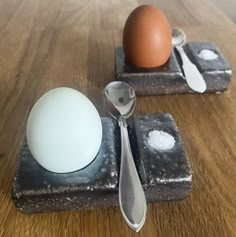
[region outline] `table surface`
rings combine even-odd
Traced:
[[[236,84],[234,75],[228,91],[221,94],[170,95],[166,96],[138,97],[136,114],[170,112],[174,117],[181,133],[194,172],[192,193],[186,200],[176,202],[149,204],[146,224],[138,234],[131,231],[124,222],[118,208],[99,209],[86,211],[25,215],[16,210],[11,200],[11,188],[16,169],[16,164],[24,136],[27,117],[32,106],[43,93],[55,87],[66,86],[78,89],[92,100],[101,115],[107,115],[102,100],[102,91],[106,84],[114,79],[114,48],[121,44],[123,26],[129,13],[143,1],[125,1],[74,0],[62,1],[36,0],[32,1],[16,0],[0,0],[0,125],[0,236],[149,236],[228,236],[236,236],[236,167],[235,163],[236,137]],[[235,74],[236,71],[236,29],[234,19],[224,11],[225,7],[219,4],[220,0],[214,0],[184,1],[169,1],[159,0],[158,5],[166,14],[171,24],[182,28],[186,33],[189,40],[214,41],[229,61]],[[158,1],[147,1],[156,5]]]

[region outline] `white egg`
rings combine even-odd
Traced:
[[[60,173],[72,172],[83,168],[93,161],[99,150],[102,139],[102,126],[100,117],[96,109],[90,100],[85,96],[76,90],[69,88],[62,87],[51,90],[42,96],[33,107],[28,118],[26,135],[29,148],[32,155],[41,166],[50,171]]]

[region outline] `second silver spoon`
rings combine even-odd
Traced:
[[[186,81],[189,87],[193,90],[200,93],[203,93],[206,89],[207,88],[206,83],[203,77],[196,66],[190,60],[186,54],[182,46],[185,42],[186,41],[186,37],[185,33],[181,30],[173,27],[172,32],[172,44],[177,50],[182,60],[182,66],[185,76]]]

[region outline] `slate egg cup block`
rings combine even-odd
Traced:
[[[64,174],[58,174],[47,171],[40,166],[32,157],[25,140],[21,153],[21,156],[18,163],[16,176],[13,184],[12,197],[17,209],[25,213],[31,213],[70,210],[88,209],[102,207],[118,206],[118,185],[119,173],[120,151],[120,132],[116,122],[109,118],[102,118],[103,130],[103,138],[102,145],[98,154],[94,161],[84,169],[75,172]],[[152,202],[174,200],[179,200],[185,198],[191,190],[192,184],[192,174],[190,165],[177,128],[175,122],[170,114],[139,115],[129,121],[129,132],[132,150],[136,165],[146,196],[148,202]],[[149,132],[157,129],[167,132],[173,136],[176,142],[174,147],[170,150],[159,152],[152,149],[147,143],[147,137]]]
[[[173,49],[171,53],[170,58],[166,64],[160,67],[148,69],[142,68],[136,68],[126,63],[122,46],[115,49],[115,74],[116,80],[124,81],[131,85],[135,90],[137,95],[160,95],[167,94],[190,93],[197,93],[190,89],[186,82],[182,68],[182,63],[178,53]],[[191,60],[198,68],[202,74],[206,82],[207,86],[206,92],[222,92],[227,89],[232,75],[232,71],[229,64],[214,43],[208,42],[189,42],[183,48]],[[198,55],[202,49],[206,49],[214,51],[219,56],[213,60],[205,60],[199,57]]]

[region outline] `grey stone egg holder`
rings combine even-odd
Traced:
[[[160,67],[148,69],[142,68],[136,68],[130,65],[126,64],[122,46],[115,49],[115,76],[116,80],[127,82],[129,84],[135,89],[137,95],[162,95],[167,94],[190,93],[197,93],[189,88],[184,78],[184,74],[182,70],[182,62],[177,51],[176,50],[172,50],[170,58],[166,64]],[[210,42],[189,42],[183,48],[190,59],[198,68],[206,82],[207,88],[205,93],[209,92],[215,93],[224,91],[227,89],[231,79],[232,74],[232,70],[223,55],[214,43]],[[217,58],[210,60],[200,57],[201,50],[208,50],[216,54]]]
[[[12,193],[12,198],[17,209],[24,213],[32,213],[71,210],[92,209],[92,208],[118,206],[118,192],[120,149],[120,132],[117,123],[110,118],[102,117],[103,133],[103,138],[101,147],[98,154],[91,164],[81,170],[71,173],[59,174],[47,171],[38,164],[33,158],[28,148],[26,140],[24,141],[17,167],[16,175],[14,179]],[[145,193],[148,202],[152,202],[178,200],[184,199],[190,193],[192,185],[192,173],[189,161],[183,146],[182,141],[174,120],[170,114],[164,113],[159,114],[155,114],[135,116],[129,120],[129,133],[132,151],[136,165]],[[157,130],[166,132],[175,138],[175,144],[172,149],[163,151],[157,151],[148,145],[147,140],[149,131]]]

